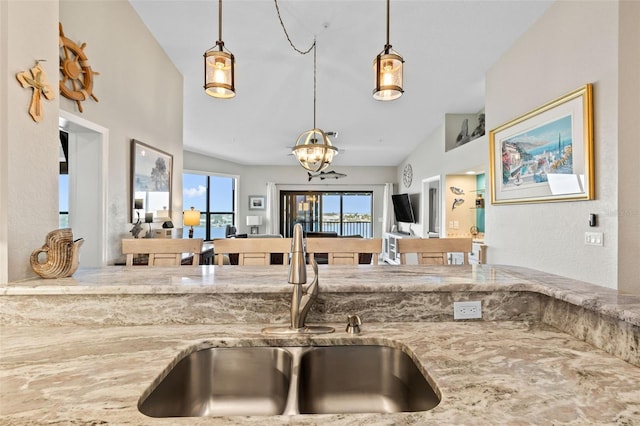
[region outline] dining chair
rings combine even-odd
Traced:
[[[382,240],[379,238],[306,238],[306,250],[310,257],[314,258],[319,254],[327,254],[328,264],[355,265],[359,264],[363,255],[370,255],[374,265],[378,265],[378,257],[382,250]]]
[[[449,264],[448,253],[463,253],[463,264],[469,264],[468,255],[472,249],[472,238],[404,238],[397,240],[397,251],[400,255],[400,264],[406,264],[406,254],[411,253],[415,253],[418,258],[418,264],[424,265],[427,264],[437,264],[444,265]]]
[[[271,254],[282,254],[282,264],[288,264],[288,254],[291,249],[291,238],[226,238],[224,239],[215,239],[213,242],[217,265],[222,266],[224,255],[238,254],[238,266],[257,265],[271,265]]]
[[[139,239],[122,239],[122,251],[126,256],[126,266],[132,266],[134,263],[134,256],[138,256],[143,255],[148,257],[147,266],[174,266],[181,265],[183,260],[184,255],[189,255],[192,259],[192,265],[197,266],[200,262],[200,253],[202,252],[203,240],[194,238],[190,239],[141,238]]]

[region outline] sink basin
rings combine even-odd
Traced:
[[[140,412],[151,417],[175,417],[275,415],[365,413],[384,413],[426,411],[438,405],[440,399],[411,358],[401,350],[384,346],[283,347],[210,348],[193,352],[182,359],[160,379],[158,383],[138,405]]]
[[[244,347],[242,348],[211,348],[191,353],[177,363],[146,399],[139,404],[139,410],[144,414],[151,417],[187,417],[231,415],[277,415],[284,411],[290,386],[292,359],[290,352],[278,347]]]
[[[440,400],[410,357],[399,349],[382,346],[335,346],[315,348],[303,354],[300,365],[299,388],[299,411],[304,414],[349,413],[362,413],[373,412],[384,413],[425,411],[436,407]]]

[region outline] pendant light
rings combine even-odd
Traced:
[[[212,97],[225,99],[232,98],[236,95],[234,82],[235,66],[235,60],[234,55],[225,48],[222,39],[222,0],[219,0],[219,11],[218,15],[219,19],[219,30],[218,39],[215,45],[204,53],[204,85],[205,93]]]
[[[303,132],[298,138],[292,152],[296,157],[301,166],[307,170],[313,172],[318,172],[327,168],[331,163],[334,156],[338,154],[337,148],[333,146],[327,134],[322,130],[316,127],[316,43],[315,39],[313,44],[314,64],[314,86],[313,109],[313,129]]]
[[[373,62],[373,67],[375,75],[375,87],[373,91],[373,95],[374,99],[384,101],[393,100],[399,98],[403,92],[403,65],[404,61],[398,52],[394,51],[389,42],[389,26],[390,0],[387,0],[386,37],[386,43],[382,52],[377,55]]]

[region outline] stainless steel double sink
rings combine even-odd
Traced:
[[[351,346],[209,348],[190,353],[178,362],[139,403],[138,408],[144,414],[151,417],[183,417],[249,415],[273,415],[410,412],[430,410],[439,404],[440,398],[410,357],[400,349],[375,345],[363,346]]]

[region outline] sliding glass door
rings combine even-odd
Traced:
[[[348,236],[359,235],[366,238],[371,238],[373,233],[372,223],[373,193],[368,191],[329,191],[325,192],[307,191],[281,191],[281,229],[285,237],[291,237],[293,227],[296,223],[300,223],[306,233],[313,232],[335,233],[340,236]]]

